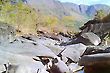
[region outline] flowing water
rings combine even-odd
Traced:
[[[84,73],[83,69],[82,71],[77,72],[79,73]]]

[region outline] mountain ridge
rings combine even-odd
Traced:
[[[102,4],[89,5],[85,5],[81,4],[79,5],[72,3],[64,3],[63,2],[64,6],[68,7],[66,6],[72,6],[70,8],[74,10],[76,12],[80,14],[83,14],[89,16],[94,16],[95,14],[98,10],[103,10],[107,15],[110,11],[110,6]]]
[[[110,11],[110,6],[102,4],[89,5],[85,5],[81,4],[80,5],[68,2],[61,2],[57,0],[22,0],[28,3],[29,5],[37,10],[39,9],[40,10],[45,14],[46,12],[50,14],[57,15],[61,17],[63,16],[67,16],[71,15],[69,16],[74,15],[72,13],[78,14],[82,16],[82,15],[87,16],[91,16],[89,17],[93,16],[92,17],[96,14],[96,11],[101,10],[103,10],[107,15]]]
[[[57,17],[59,20],[60,21],[62,22],[63,18],[65,21],[62,23],[58,23],[60,24],[64,24],[67,28],[68,26],[71,27],[71,28],[76,30],[78,31],[81,26],[88,21],[94,18],[94,16],[98,10],[103,10],[106,15],[109,13],[110,13],[110,7],[106,5],[101,4],[91,5],[90,6],[86,5],[79,5],[72,3],[64,3],[57,0],[22,0],[31,7],[35,9],[39,16],[45,15],[48,16]],[[40,17],[42,18],[44,17]],[[40,19],[42,20],[44,19]]]

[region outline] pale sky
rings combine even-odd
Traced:
[[[70,2],[78,4],[80,4],[91,5],[94,4],[105,4],[110,6],[110,0],[60,0],[58,1],[65,2]]]

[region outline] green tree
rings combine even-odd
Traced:
[[[106,22],[104,23],[110,22],[110,13],[102,19],[102,22]]]
[[[13,4],[12,5],[11,0],[5,0],[7,1],[4,0],[2,4],[1,0],[0,3],[1,1],[0,5],[1,3],[0,17],[0,21],[5,22],[10,24],[14,24],[12,25],[16,27],[16,29],[18,29],[24,32],[26,32],[30,31],[28,32],[32,31],[32,32],[36,30],[36,22],[37,16],[36,11],[31,8],[27,5],[22,2],[21,0],[17,0],[17,3],[16,0],[15,1],[15,4]]]
[[[98,10],[95,15],[95,19],[94,17],[95,20],[100,20],[105,17],[105,14],[103,10]]]

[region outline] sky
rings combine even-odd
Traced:
[[[70,2],[78,4],[93,5],[94,4],[105,4],[110,6],[110,0],[60,0],[58,1],[65,2]]]

